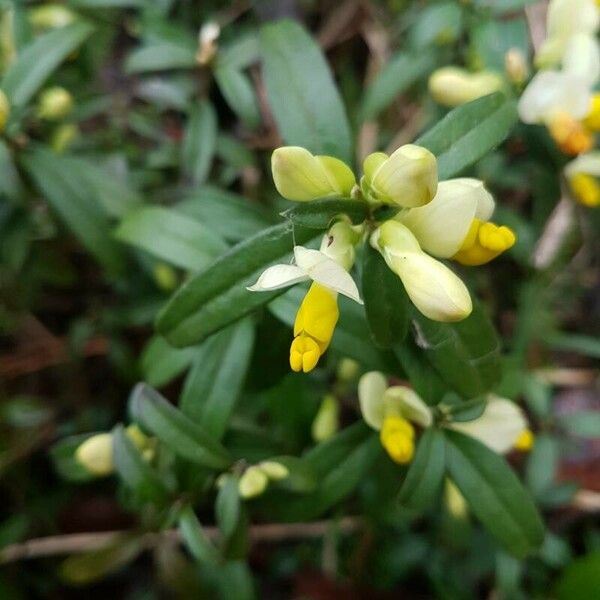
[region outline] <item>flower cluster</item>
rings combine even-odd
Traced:
[[[552,0],[549,5],[547,19],[547,37],[535,57],[535,64],[540,69],[528,85],[519,101],[519,113],[523,122],[545,124],[559,147],[565,154],[576,155],[589,151],[594,146],[594,133],[600,129],[600,96],[593,94],[593,90],[600,77],[600,49],[596,35],[600,22],[600,9],[594,0]]]
[[[392,460],[400,464],[405,464],[412,460],[415,447],[415,426],[425,429],[434,424],[434,410],[426,404],[414,390],[404,386],[389,386],[384,375],[378,372],[369,372],[362,376],[359,382],[358,392],[361,411],[363,418],[368,425],[380,433],[381,443]],[[474,420],[463,422],[454,422],[450,419],[444,418],[443,411],[439,411],[442,426],[459,431],[477,439],[498,453],[505,453],[514,448],[521,450],[529,450],[533,443],[533,434],[528,428],[527,420],[522,410],[515,404],[509,400],[489,394],[482,414]]]
[[[426,148],[406,144],[389,156],[380,151],[366,157],[363,166],[363,175],[358,184],[350,168],[340,160],[329,156],[314,156],[308,150],[298,147],[282,147],[273,152],[272,167],[276,188],[284,198],[302,202],[328,198],[344,198],[357,201],[366,200],[372,209],[388,206],[397,209],[392,217],[382,222],[377,220],[374,210],[364,223],[355,226],[342,214],[324,236],[319,250],[295,246],[293,264],[279,264],[267,268],[249,291],[270,291],[308,280],[312,283],[297,313],[290,353],[290,366],[295,371],[311,372],[330,344],[339,315],[336,296],[340,293],[362,304],[357,286],[349,272],[354,264],[357,246],[362,242],[368,243],[380,253],[388,266],[400,279],[410,299],[419,311],[432,320],[450,322],[465,319],[472,310],[471,298],[464,282],[441,259],[451,259],[463,265],[471,266],[485,264],[515,244],[515,235],[508,227],[498,226],[490,221],[494,208],[493,199],[480,180],[464,178],[438,182],[436,158]]]

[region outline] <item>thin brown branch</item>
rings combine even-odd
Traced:
[[[0,565],[26,559],[82,553],[102,549],[131,532],[127,531],[109,531],[105,532],[82,533],[53,536],[28,540],[26,542],[10,545],[0,550]],[[332,528],[343,534],[351,534],[363,528],[363,523],[359,518],[348,517],[337,521],[324,520],[310,523],[264,524],[252,526],[249,533],[250,541],[255,544],[316,538],[322,537]],[[143,536],[143,547],[152,548],[167,540],[181,542],[179,530],[172,529],[157,533],[148,533]],[[203,529],[209,539],[216,540],[220,534],[217,527],[207,527]]]

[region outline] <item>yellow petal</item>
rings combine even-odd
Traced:
[[[400,464],[406,464],[412,460],[414,453],[414,428],[407,420],[397,416],[388,416],[384,419],[380,434],[380,440],[383,446],[392,460]]]
[[[478,219],[474,219],[472,223],[469,231],[460,249],[452,258],[463,265],[472,266],[486,264],[514,245],[516,241],[516,236],[511,229],[505,226],[498,226],[490,222],[483,222]]]

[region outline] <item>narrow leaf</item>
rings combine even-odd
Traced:
[[[285,217],[297,225],[321,230],[328,229],[336,218],[342,215],[348,216],[353,224],[359,224],[364,222],[368,215],[368,206],[366,202],[357,200],[335,199],[322,199],[304,203],[299,203],[295,206],[283,212],[281,216]]]
[[[218,126],[215,110],[208,100],[203,100],[191,112],[185,131],[182,147],[182,162],[184,175],[188,177],[194,185],[200,185],[205,181],[210,170],[215,150]]]

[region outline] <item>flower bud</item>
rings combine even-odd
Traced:
[[[371,238],[371,245],[380,251],[389,267],[393,271],[400,277],[409,297],[418,310],[432,320],[444,322],[460,321],[466,318],[472,312],[472,303],[468,290],[462,281],[444,264],[426,254],[421,250],[415,237],[405,226],[396,221],[387,221],[375,231]]]
[[[527,427],[527,421],[521,409],[514,402],[490,394],[485,410],[481,416],[471,421],[451,423],[449,427],[477,439],[491,449],[498,453],[505,453],[512,449],[522,433]]]
[[[113,471],[113,445],[111,433],[101,433],[90,437],[79,446],[75,453],[76,460],[90,473],[97,476],[103,476],[110,475]]]
[[[70,113],[73,107],[73,97],[66,89],[56,86],[43,91],[39,100],[37,112],[39,118],[56,121],[64,118]]]
[[[406,419],[396,416],[391,415],[385,417],[380,433],[380,441],[393,461],[399,464],[405,464],[411,461],[414,454],[414,428]]]
[[[214,22],[207,22],[201,27],[198,38],[199,45],[196,57],[196,59],[199,65],[203,66],[211,62],[215,56],[217,51],[217,41],[220,35],[220,26]]]
[[[520,49],[516,48],[511,48],[505,55],[504,59],[505,69],[508,77],[513,84],[520,86],[527,80],[529,73],[529,68],[524,55]]]
[[[267,476],[271,480],[278,481],[287,478],[289,475],[289,471],[287,467],[283,464],[279,462],[270,460],[272,461],[263,461],[258,464],[258,466]]]
[[[428,149],[418,146],[409,144],[400,147],[389,157],[383,153],[374,153],[366,158],[363,165],[364,175],[362,183],[367,199],[375,203],[384,203],[409,208],[427,204],[435,195],[437,187],[437,163],[434,155]]]
[[[153,272],[154,279],[159,288],[165,291],[172,291],[178,286],[178,279],[177,272],[168,264],[161,262],[155,265]]]
[[[53,133],[51,137],[50,144],[51,148],[57,153],[60,154],[66,151],[72,144],[79,135],[79,129],[74,123],[65,123],[58,126]]]
[[[28,15],[29,21],[34,29],[52,29],[64,27],[74,22],[77,18],[77,14],[64,6],[55,4],[40,6],[30,9]]]
[[[3,132],[9,117],[10,113],[10,104],[8,99],[5,93],[0,89],[0,133]]]
[[[360,379],[358,385],[358,391],[359,403],[362,416],[366,423],[374,429],[379,430],[383,424],[385,409],[383,398],[387,388],[387,380],[381,372],[373,371],[364,374]]]
[[[241,497],[245,499],[248,499],[256,497],[264,493],[268,485],[268,478],[266,473],[262,469],[257,466],[251,466],[241,475],[238,485],[238,490]]]
[[[433,98],[442,106],[455,107],[469,102],[502,89],[504,85],[504,80],[499,74],[489,71],[483,71],[476,73],[471,73],[461,68],[449,66],[437,70],[429,77],[429,90]]]
[[[448,478],[445,481],[444,497],[445,503],[449,513],[456,519],[463,519],[467,516],[468,508],[467,503],[464,497],[453,481]]]
[[[355,184],[355,178],[349,167],[340,160],[329,156],[313,156],[306,148],[289,146],[276,149],[272,155],[272,172],[275,185],[279,193],[288,200],[305,201],[334,196],[350,197],[351,191]]]
[[[317,442],[322,442],[333,436],[339,430],[339,406],[335,397],[331,395],[326,395],[322,401],[316,416],[313,421],[311,431],[313,439]]]
[[[350,358],[345,357],[340,360],[338,364],[336,374],[337,380],[343,383],[349,383],[354,381],[358,375],[360,371],[360,367],[359,363],[355,360]]]

